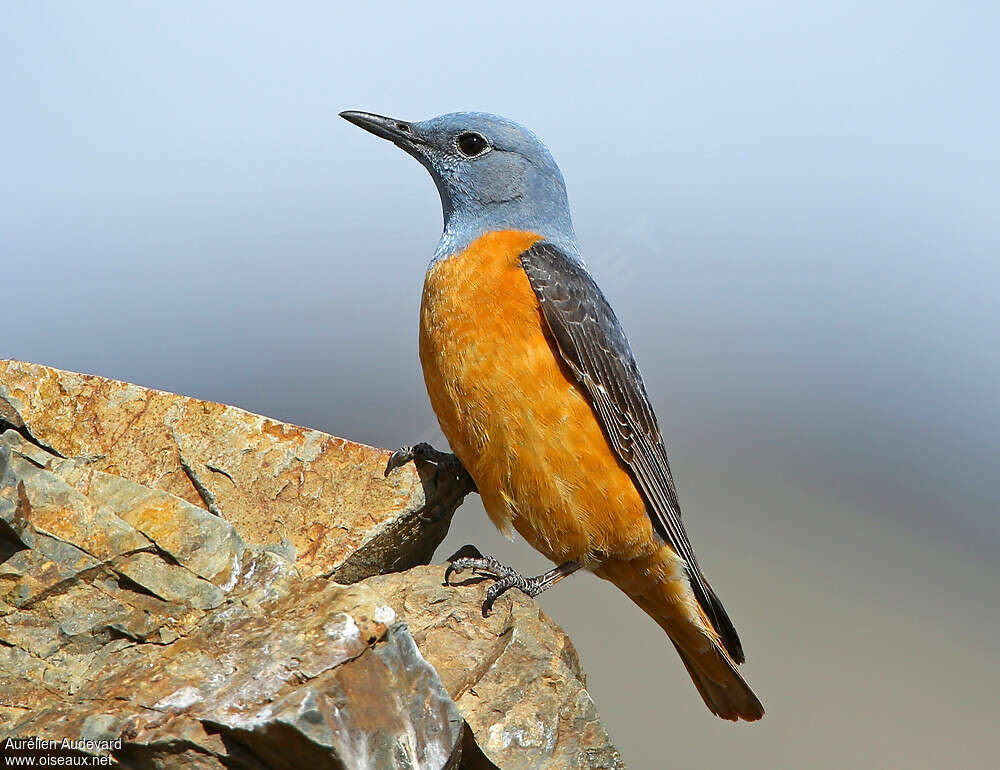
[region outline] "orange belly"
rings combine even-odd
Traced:
[[[421,305],[420,356],[431,402],[450,445],[477,483],[485,508],[495,524],[506,533],[513,527],[535,548],[556,563],[581,559],[590,567],[608,558],[629,560],[659,550],[641,496],[610,447],[584,391],[564,366],[545,328],[538,301],[517,257],[541,237],[529,232],[505,231],[485,234],[460,253],[437,262],[427,273]]]

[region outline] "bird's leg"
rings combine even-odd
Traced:
[[[474,575],[489,578],[495,580],[488,590],[482,609],[483,618],[488,616],[496,600],[508,590],[515,588],[531,597],[535,597],[582,567],[578,561],[570,561],[560,565],[536,577],[524,577],[512,568],[502,564],[492,557],[479,555],[473,556],[460,556],[456,554],[446,570],[445,583],[450,584],[450,576],[471,569]],[[469,549],[478,554],[470,545],[459,551],[459,555]]]
[[[435,491],[433,499],[428,501],[424,511],[420,515],[421,520],[430,523],[438,521],[453,512],[470,492],[478,492],[475,482],[457,457],[453,454],[437,450],[427,443],[419,443],[413,446],[405,446],[398,449],[391,454],[384,472],[386,478],[394,470],[411,461],[432,463],[435,467],[434,485]]]

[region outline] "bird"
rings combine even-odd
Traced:
[[[534,597],[582,568],[614,584],[665,630],[707,707],[721,719],[754,721],[763,717],[763,705],[737,668],[745,658],[738,632],[700,567],[682,520],[673,477],[658,422],[623,327],[583,261],[572,223],[564,178],[551,153],[532,131],[507,118],[480,112],[455,112],[416,123],[352,109],[339,113],[344,119],[406,151],[430,172],[441,199],[445,227],[425,275],[420,307],[419,354],[429,400],[453,453],[440,452],[425,444],[402,448],[391,457],[386,472],[413,458],[441,463],[468,479],[495,525],[509,537],[515,531],[556,566],[538,577],[525,577],[491,557],[476,553],[452,559],[444,579],[466,570],[493,579],[482,608],[485,616],[502,593],[514,588]]]

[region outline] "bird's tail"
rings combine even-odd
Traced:
[[[724,648],[718,633],[694,598],[687,576],[674,570],[677,557],[667,548],[668,553],[629,561],[606,561],[595,573],[614,583],[667,632],[695,685],[709,709],[719,717],[730,720],[756,721],[765,714],[762,704],[739,672],[736,664]]]
[[[722,648],[705,651],[692,652],[682,647],[678,642],[674,641],[674,645],[695,685],[709,709],[719,717],[734,721],[741,719],[748,721],[758,721],[764,714],[763,706],[749,685],[738,671],[735,665]]]

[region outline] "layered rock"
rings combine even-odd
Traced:
[[[122,741],[113,753],[122,766],[140,768],[435,768],[622,767],[621,760],[600,722],[571,642],[529,599],[518,594],[502,601],[486,621],[479,614],[485,586],[444,587],[442,566],[423,567],[444,535],[456,499],[448,492],[444,512],[436,496],[448,482],[429,468],[404,467],[386,479],[381,474],[389,453],[226,407],[116,382],[15,362],[0,362],[0,605],[0,747],[9,739]],[[430,526],[418,516],[429,508],[445,516]],[[77,752],[107,753],[96,743],[77,745]]]
[[[88,466],[169,494],[222,516],[251,544],[288,542],[295,550],[295,563],[302,574],[329,576],[351,582],[388,569],[402,569],[428,561],[448,530],[450,511],[432,526],[417,519],[435,490],[433,469],[402,468],[387,479],[382,475],[390,452],[253,414],[232,406],[194,399],[118,381],[9,360],[0,363],[0,418],[63,456],[85,460]]]
[[[446,689],[455,700],[483,754],[497,766],[527,770],[535,768],[619,768],[624,766],[600,719],[595,705],[586,689],[586,678],[569,637],[539,609],[534,601],[515,591],[496,604],[492,614],[483,620],[481,610],[486,584],[469,581],[459,587],[442,585],[440,564],[373,578],[364,582],[385,596],[397,614],[405,618],[417,644],[427,661],[437,670]]]

